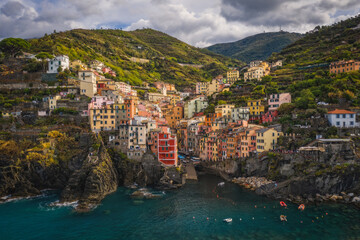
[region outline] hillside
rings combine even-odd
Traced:
[[[239,82],[231,89],[231,93],[219,95],[216,101],[221,100],[234,103],[238,105],[245,105],[246,100],[250,98],[255,99],[263,98],[272,93],[290,92],[292,95],[293,107],[299,109],[312,109],[321,108],[321,105],[317,106],[317,102],[324,102],[330,104],[334,104],[340,107],[360,107],[360,72],[356,71],[334,75],[329,73],[329,63],[338,60],[360,60],[360,15],[329,26],[318,27],[313,31],[307,33],[304,37],[285,48],[279,53],[274,54],[266,60],[270,62],[279,59],[283,59],[283,67],[271,72],[270,76],[265,76],[261,82]]]
[[[148,82],[152,82],[160,80],[171,83],[175,83],[180,88],[188,86],[198,81],[206,81],[219,74],[223,73],[227,70],[227,66],[242,66],[243,63],[196,48],[168,35],[161,32],[150,29],[135,30],[130,32],[118,30],[91,30],[78,29],[74,30],[46,35],[42,38],[29,40],[31,47],[31,52],[35,53],[42,52],[48,52],[54,54],[65,54],[69,56],[71,60],[78,59],[86,63],[94,59],[100,60],[117,72],[117,80],[127,82],[134,85],[140,85],[143,81]],[[142,64],[129,61],[132,57],[145,59],[149,60],[149,63]],[[179,63],[203,65],[201,69],[189,66],[181,67]]]
[[[206,48],[215,53],[234,58],[248,63],[253,60],[264,60],[268,58],[273,52],[280,52],[283,48],[301,38],[303,36],[298,33],[292,33],[280,31],[280,32],[263,33],[248,37],[241,40],[235,42],[225,43],[216,44]]]

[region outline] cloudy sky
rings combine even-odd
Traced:
[[[156,29],[167,33],[197,47],[203,47],[214,43],[235,41],[260,32],[278,31],[280,27],[285,31],[296,32],[306,32],[318,25],[331,24],[335,22],[358,14],[360,9],[360,0],[354,0],[0,0],[0,39],[8,37],[16,37],[29,38],[42,36],[46,33],[51,33],[55,30],[60,31],[76,28],[121,28],[125,30],[132,30],[145,27]]]

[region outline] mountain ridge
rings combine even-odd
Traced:
[[[282,32],[277,32],[261,33],[250,36],[239,40],[234,42],[223,43],[219,43],[208,47],[206,49],[222,55],[234,58],[248,63],[253,60],[265,60],[270,57],[273,52],[278,52],[288,45],[294,42],[302,37],[303,35],[299,33],[293,33],[281,31]]]

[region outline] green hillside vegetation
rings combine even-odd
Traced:
[[[292,105],[290,109],[296,108],[300,110],[322,108],[316,104],[320,102],[332,104],[341,104],[345,107],[360,107],[360,71],[355,71],[336,75],[329,73],[329,63],[334,61],[351,59],[360,60],[360,15],[330,26],[316,27],[315,32],[309,33],[299,40],[285,48],[279,53],[274,54],[267,60],[271,62],[279,59],[283,59],[283,67],[277,69],[268,76],[264,77],[261,82],[247,82],[239,81],[231,88],[231,92],[220,94],[215,101],[222,100],[244,106],[247,99],[256,99],[263,98],[272,93],[290,92],[292,95]],[[321,64],[320,68],[317,64]]]
[[[117,72],[117,80],[129,83],[133,85],[140,85],[144,82],[149,82],[162,81],[176,84],[180,89],[192,85],[198,81],[208,81],[214,77],[225,72],[228,66],[243,66],[242,62],[234,60],[196,48],[168,35],[161,32],[150,29],[145,29],[128,32],[119,30],[89,30],[78,29],[74,30],[46,35],[42,38],[28,40],[31,45],[30,51],[34,53],[47,52],[54,55],[61,54],[69,55],[71,61],[77,59],[87,63],[91,60],[96,59],[103,62]],[[128,59],[132,57],[141,58],[150,60],[149,63],[141,64],[132,62]],[[187,66],[183,67],[177,63],[195,64],[204,65],[201,69]]]
[[[298,33],[292,33],[280,31],[280,32],[263,33],[248,37],[238,41],[229,43],[224,43],[216,44],[206,48],[209,50],[219,54],[237,59],[248,63],[253,60],[264,60],[271,56],[271,54],[275,52],[279,52],[285,47],[294,42],[302,37],[302,35]]]

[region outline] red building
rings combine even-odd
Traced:
[[[274,110],[276,111],[269,111],[265,114],[261,116],[261,123],[269,123],[273,122],[273,121],[278,115],[278,111]]]
[[[170,166],[177,166],[178,162],[178,157],[177,150],[178,152],[177,145],[177,139],[175,135],[172,135],[168,133],[158,133],[158,152],[158,161],[159,161],[165,165]]]

